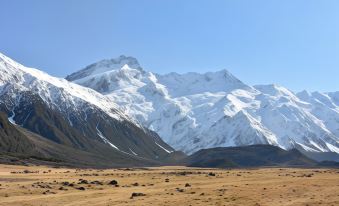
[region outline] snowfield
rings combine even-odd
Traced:
[[[283,87],[276,85],[264,85],[250,86],[245,84],[225,70],[203,74],[195,73],[188,73],[184,74],[170,73],[165,75],[155,74],[143,70],[136,59],[132,57],[120,56],[119,58],[101,61],[91,65],[67,77],[69,81],[91,88],[101,93],[120,109],[142,125],[156,132],[169,144],[177,150],[181,150],[189,154],[204,148],[258,144],[269,144],[278,146],[285,149],[296,148],[311,151],[323,152],[328,151],[339,152],[339,92],[329,93],[309,93],[305,91],[296,94]]]

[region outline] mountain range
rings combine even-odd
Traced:
[[[268,144],[278,146],[284,149],[291,149],[295,148],[310,152],[332,152],[339,153],[339,92],[332,92],[324,93],[316,92],[310,93],[306,91],[295,93],[283,87],[274,84],[250,86],[242,82],[226,70],[201,74],[197,73],[187,73],[183,74],[171,73],[163,75],[145,71],[134,57],[121,56],[115,59],[102,60],[66,77],[70,81],[97,91],[118,105],[119,109],[123,111],[140,124],[159,134],[163,140],[176,149],[191,154],[201,149],[220,147],[238,146],[260,144]]]
[[[123,56],[114,59],[102,60],[67,76],[65,79],[53,77],[39,70],[26,67],[0,53],[0,118],[0,153],[17,160],[18,156],[35,161],[51,160],[61,165],[109,167],[128,166],[150,166],[170,164],[186,157],[181,151],[193,156],[204,148],[229,147],[266,144],[289,150],[297,149],[305,153],[322,153],[333,156],[339,154],[339,92],[322,93],[318,92],[310,93],[306,91],[295,93],[281,86],[273,85],[248,86],[226,70],[201,74],[197,73],[177,74],[179,73],[157,74],[144,70],[135,58]]]
[[[105,163],[106,167],[129,165],[158,165],[174,151],[174,149],[168,145],[154,132],[138,124],[119,110],[118,106],[105,96],[93,90],[71,83],[64,79],[56,78],[38,70],[25,67],[0,53],[0,111],[5,112],[2,116],[1,127],[1,150],[7,154],[18,153],[27,157],[36,156],[47,158],[56,158],[68,164],[80,163],[75,159],[82,155],[82,164],[96,165]],[[11,132],[14,132],[16,138],[12,138]],[[7,122],[3,119],[8,115]]]

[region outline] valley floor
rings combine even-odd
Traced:
[[[177,167],[165,167],[132,169],[82,170],[33,166],[22,166],[0,165],[0,205],[6,206],[17,205],[33,206],[44,205],[79,205],[83,206],[90,205],[176,205],[251,205],[255,206],[262,205],[334,205],[339,205],[339,170],[333,169],[302,169],[280,168],[245,169],[226,170]],[[131,193],[141,193],[133,197]],[[117,180],[118,187],[114,181],[111,180]]]

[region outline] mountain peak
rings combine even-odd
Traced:
[[[118,56],[120,57],[109,59],[105,59],[90,65],[81,70],[71,74],[66,77],[67,80],[72,81],[80,79],[91,76],[96,75],[114,70],[120,69],[127,66],[133,69],[142,70],[142,69],[137,59],[133,57],[122,55]]]
[[[300,99],[304,100],[308,100],[312,95],[311,93],[306,90],[302,90],[302,91],[297,93],[297,95]]]
[[[286,88],[276,84],[269,84],[267,85],[255,85],[254,88],[267,95],[276,96],[288,96],[292,97],[296,95],[291,91]]]
[[[232,74],[226,70],[219,70],[221,71],[209,72],[203,73],[191,72],[180,74],[172,72],[168,74],[162,75],[157,75],[158,82],[165,85],[172,97],[176,97],[190,95],[200,94],[206,92],[229,92],[235,89],[240,89],[251,90],[251,87],[242,82]]]
[[[222,70],[214,72],[214,73],[219,75],[219,74],[223,76],[228,82],[240,83],[244,84],[241,81],[230,72],[226,69],[222,69]],[[210,73],[205,73],[208,74]]]
[[[20,64],[15,61],[4,54],[0,52],[0,63],[1,63],[12,68],[21,67],[22,67],[24,66]]]

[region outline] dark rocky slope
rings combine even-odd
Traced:
[[[26,164],[30,163],[39,164],[47,164],[56,166],[87,167],[98,167],[102,168],[123,167],[154,166],[162,165],[163,163],[161,159],[157,160],[149,159],[119,152],[114,152],[104,144],[95,145],[96,149],[90,150],[85,150],[62,144],[60,144],[25,129],[19,126],[11,124],[8,120],[6,113],[0,113],[0,163],[21,164]],[[168,155],[164,155],[163,158],[169,158],[170,154]]]
[[[307,157],[297,150],[295,149],[287,151],[275,146],[267,145],[250,145],[252,146],[233,147],[205,149],[199,151],[186,158],[183,162],[188,166],[195,167],[211,167],[222,168],[245,167],[251,167],[274,166],[279,166],[283,167],[287,166],[302,167],[309,167],[316,166],[317,162]]]

